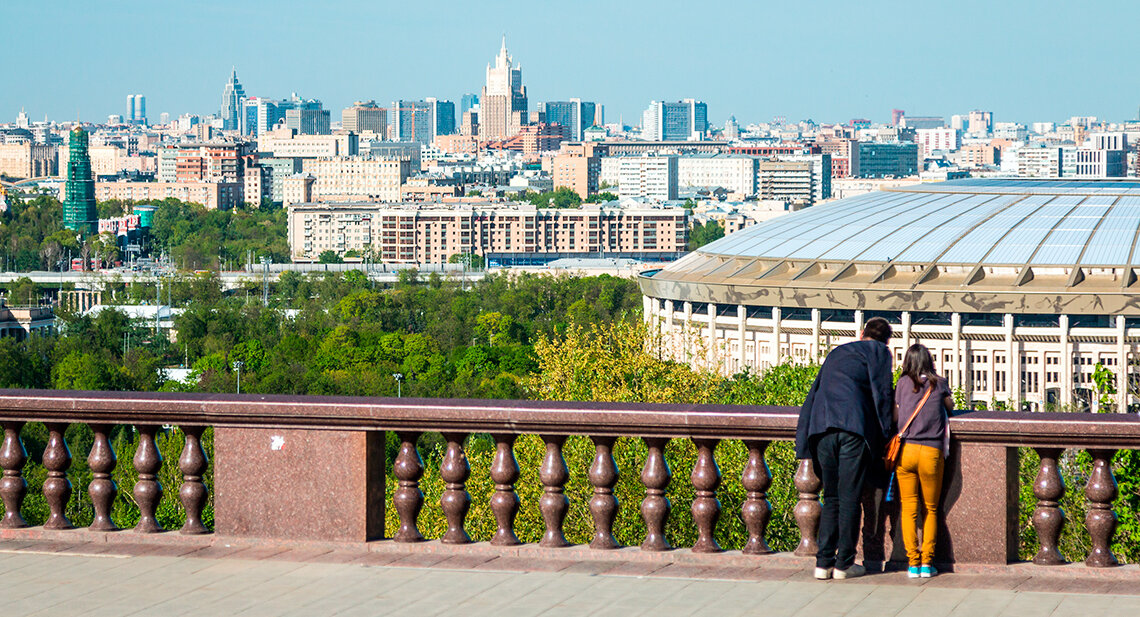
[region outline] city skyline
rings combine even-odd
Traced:
[[[982,2],[958,3],[953,12],[918,6],[901,11],[886,1],[853,6],[825,1],[809,14],[796,7],[725,3],[709,8],[706,22],[694,21],[681,2],[584,3],[580,22],[554,20],[554,9],[521,11],[522,3],[504,2],[498,12],[454,3],[427,14],[408,4],[381,6],[352,2],[322,6],[277,7],[272,28],[248,29],[276,4],[254,2],[236,7],[211,1],[195,4],[195,10],[120,0],[101,4],[98,11],[80,3],[48,6],[20,5],[12,18],[29,23],[51,22],[56,38],[34,62],[14,63],[8,82],[23,86],[0,90],[0,118],[12,118],[24,108],[32,119],[104,121],[109,114],[121,114],[123,97],[134,92],[147,96],[149,116],[218,113],[218,94],[235,65],[248,95],[281,98],[293,92],[324,101],[327,109],[339,111],[355,101],[436,98],[458,101],[464,93],[480,92],[486,63],[493,58],[504,33],[512,56],[524,68],[531,111],[539,101],[579,98],[606,105],[608,120],[636,125],[650,100],[703,99],[709,106],[709,121],[719,127],[731,114],[744,124],[785,116],[790,121],[842,122],[856,116],[886,122],[893,107],[913,114],[948,116],[986,108],[1002,121],[1060,120],[1075,115],[1091,115],[1117,121],[1136,118],[1140,92],[1114,83],[1118,72],[1108,59],[1134,57],[1136,43],[1061,18],[1078,5],[1059,1],[996,7]],[[1140,6],[1105,0],[1080,5],[1081,14],[1091,19],[1110,15],[1121,24],[1140,16]],[[35,28],[14,28],[4,45],[21,50],[40,43]],[[172,36],[201,38],[191,54],[175,53]],[[393,61],[389,53],[415,49],[407,62]],[[551,36],[551,29],[565,28],[565,41]],[[106,32],[130,33],[107,38]]]

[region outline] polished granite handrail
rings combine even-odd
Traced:
[[[339,430],[398,430],[536,433],[654,437],[715,437],[725,439],[793,439],[795,430],[797,407],[457,399],[436,399],[139,392],[112,392],[0,389],[0,420],[79,422],[149,423],[246,428],[301,428]],[[952,434],[960,441],[1017,446],[1140,449],[1140,414],[1120,414],[977,411],[956,413],[951,422]]]
[[[544,493],[538,505],[547,528],[541,546],[566,546],[562,528],[569,504],[564,490],[569,477],[562,449],[568,435],[588,436],[596,450],[587,474],[593,492],[588,502],[595,531],[590,547],[601,550],[618,547],[612,531],[619,506],[613,492],[619,472],[612,452],[617,437],[643,439],[648,452],[639,476],[646,492],[639,508],[647,529],[642,551],[668,550],[664,532],[671,507],[664,494],[673,478],[663,452],[668,439],[691,439],[697,454],[689,481],[695,494],[691,507],[697,538],[693,552],[718,552],[714,531],[722,513],[717,495],[722,479],[715,452],[720,440],[743,440],[749,455],[740,483],[748,493],[740,514],[750,534],[745,554],[766,554],[765,532],[772,511],[766,495],[772,479],[764,458],[770,442],[793,440],[798,411],[795,407],[304,396],[20,390],[0,390],[0,423],[5,431],[0,450],[0,494],[6,509],[0,528],[18,528],[26,525],[19,515],[27,485],[21,473],[27,456],[19,433],[26,422],[44,422],[49,433],[42,461],[48,473],[42,491],[51,511],[45,529],[70,529],[65,510],[72,491],[67,475],[72,460],[63,436],[69,424],[90,424],[95,441],[87,460],[94,475],[89,490],[95,514],[92,530],[115,530],[109,514],[117,490],[110,478],[116,464],[109,440],[112,425],[135,425],[140,438],[132,464],[139,477],[131,491],[141,513],[136,532],[161,531],[154,515],[163,490],[156,477],[161,465],[155,438],[163,425],[180,425],[185,443],[178,464],[182,477],[179,498],[188,515],[183,534],[207,533],[200,517],[209,496],[203,478],[208,463],[200,441],[205,426],[237,432],[261,429],[366,434],[395,430],[399,446],[391,465],[396,484],[391,502],[400,522],[393,541],[412,543],[423,539],[417,523],[425,499],[419,484],[425,470],[416,445],[424,432],[441,432],[447,446],[439,470],[445,486],[440,505],[449,525],[442,544],[470,543],[465,524],[471,498],[465,487],[471,473],[464,448],[471,433],[490,433],[495,441],[495,457],[489,472],[495,488],[491,506],[498,527],[492,545],[518,545],[513,523],[521,505],[514,486],[521,476],[513,447],[519,434],[539,435],[547,450],[538,474]],[[1037,502],[1032,521],[1042,547],[1034,561],[1045,566],[1063,562],[1056,547],[1065,516],[1058,503],[1065,490],[1058,463],[1064,449],[1087,448],[1094,462],[1085,490],[1089,510],[1085,523],[1093,542],[1086,564],[1097,566],[1116,565],[1110,546],[1117,522],[1111,507],[1118,495],[1111,462],[1118,449],[1140,449],[1140,417],[1132,414],[989,412],[956,413],[950,422],[956,446],[957,487],[947,521],[958,558],[994,563],[1017,558],[1017,446],[1034,447],[1041,461],[1033,489]],[[799,499],[792,513],[802,534],[796,554],[813,555],[820,513],[820,483],[809,461],[800,461],[793,480]],[[365,482],[367,492],[383,492],[383,474]],[[232,502],[252,498],[240,491],[225,497]]]

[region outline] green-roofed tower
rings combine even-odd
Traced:
[[[97,228],[98,217],[97,213],[92,173],[88,148],[88,133],[77,125],[71,132],[69,138],[69,159],[67,167],[67,178],[65,188],[65,199],[63,203],[63,219],[64,227],[84,234],[94,234]]]

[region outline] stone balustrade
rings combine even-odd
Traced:
[[[595,452],[587,473],[592,492],[587,502],[594,529],[588,547],[602,552],[620,547],[613,530],[619,507],[638,508],[646,529],[639,550],[653,552],[672,550],[665,531],[672,509],[666,493],[674,479],[664,449],[670,439],[691,439],[697,455],[690,475],[695,554],[721,552],[713,531],[724,513],[716,493],[723,483],[738,482],[746,494],[739,515],[749,535],[741,553],[760,556],[772,552],[764,536],[773,511],[766,495],[773,481],[764,455],[772,442],[794,438],[796,408],[547,402],[0,390],[0,420],[4,433],[0,449],[0,494],[5,510],[0,529],[13,530],[27,526],[20,512],[28,487],[22,475],[27,456],[19,433],[26,422],[44,422],[48,434],[42,462],[47,474],[42,489],[50,514],[42,527],[58,531],[73,527],[65,512],[73,489],[67,475],[73,459],[63,436],[70,423],[87,423],[95,438],[86,459],[93,475],[88,490],[94,513],[90,531],[117,531],[111,512],[118,490],[129,490],[140,512],[133,539],[164,531],[155,515],[164,490],[175,490],[187,516],[181,534],[211,533],[201,517],[209,496],[203,479],[208,462],[200,440],[205,427],[215,427],[215,531],[218,535],[328,541],[372,541],[384,536],[386,431],[393,431],[399,443],[392,462],[392,500],[399,524],[390,540],[411,546],[425,539],[417,522],[425,505],[420,483],[426,469],[415,444],[425,432],[441,432],[445,445],[438,474],[445,484],[439,504],[448,526],[438,540],[443,546],[472,543],[466,524],[472,500],[466,486],[472,472],[463,445],[471,433],[490,434],[495,444],[489,475],[494,488],[489,502],[496,526],[490,545],[504,548],[521,544],[514,525],[521,506],[516,487],[521,472],[513,450],[519,434],[539,435],[546,449],[537,476],[543,487],[537,504],[545,529],[538,544],[549,549],[568,546],[563,527],[570,505],[565,489],[571,475],[562,451],[569,435],[589,436]],[[1065,486],[1057,463],[1064,449],[1088,449],[1094,463],[1085,490],[1089,510],[1084,522],[1093,543],[1085,563],[1098,568],[1117,564],[1110,548],[1117,521],[1112,507],[1118,493],[1110,461],[1117,450],[1140,448],[1140,418],[1129,415],[1049,414],[970,412],[951,419],[954,447],[944,487],[945,541],[940,540],[943,562],[1004,564],[1018,559],[1018,446],[1035,448],[1041,465],[1032,489],[1037,502],[1032,521],[1041,545],[1033,563],[1050,566],[1064,562],[1056,546],[1066,519],[1059,505]],[[813,555],[820,512],[820,482],[808,461],[800,461],[793,480],[799,499],[792,512],[801,534],[796,555]],[[134,425],[139,441],[131,464],[138,475],[134,487],[117,488],[111,477],[118,464],[109,439],[113,425]],[[157,477],[162,464],[155,437],[165,424],[182,428],[183,444],[178,463],[181,486],[163,488]],[[715,450],[721,440],[742,440],[748,455],[740,478],[722,478]],[[612,450],[618,437],[642,438],[647,452],[641,469],[618,469]],[[619,504],[613,490],[621,474],[636,474],[646,491],[640,504]]]

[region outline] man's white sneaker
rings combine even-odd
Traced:
[[[814,570],[814,578],[818,580],[827,580],[832,578],[833,569],[831,568],[816,567]]]
[[[857,564],[853,564],[844,570],[835,569],[833,573],[833,577],[838,580],[841,580],[860,577],[866,574],[864,566]]]

